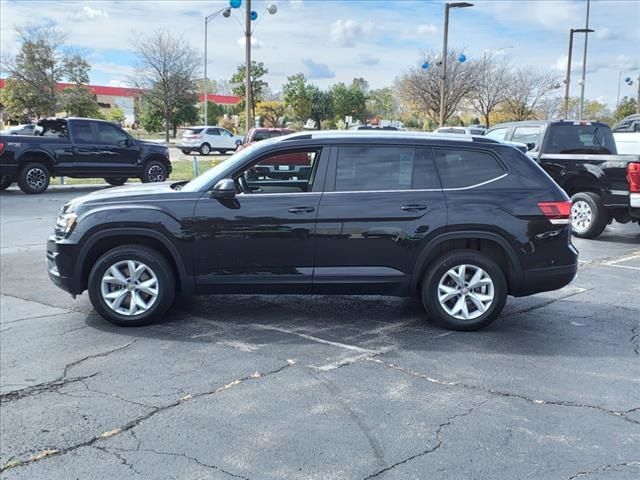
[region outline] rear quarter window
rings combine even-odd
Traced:
[[[468,188],[498,178],[507,172],[496,156],[486,151],[448,148],[434,148],[434,152],[436,163],[441,180],[443,188]]]

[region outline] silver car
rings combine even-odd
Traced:
[[[213,151],[217,151],[223,155],[229,151],[235,151],[243,141],[243,137],[235,135],[229,131],[221,127],[215,126],[195,126],[187,128],[183,133],[182,138],[178,148],[185,154],[189,154],[194,151],[198,151],[202,155],[208,155]]]

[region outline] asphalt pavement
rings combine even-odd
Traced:
[[[44,195],[29,196],[13,189],[0,194],[0,474],[3,479],[381,479],[640,479],[640,227],[614,224],[597,240],[575,240],[582,266],[573,284],[559,291],[523,298],[510,298],[501,317],[485,330],[469,333],[444,331],[431,323],[417,300],[383,297],[213,296],[179,300],[163,323],[141,328],[117,328],[93,313],[86,294],[74,300],[50,283],[46,273],[44,244],[63,202],[93,189],[55,188]]]

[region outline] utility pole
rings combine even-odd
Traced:
[[[245,121],[247,133],[251,129],[253,122],[251,121],[252,103],[251,67],[251,38],[252,30],[251,7],[251,0],[246,0],[245,25],[245,63],[246,61],[245,70]]]
[[[204,125],[208,127],[208,96],[207,65],[208,61],[207,50],[207,41],[208,25],[209,17],[205,17],[205,24],[204,47],[204,108]]]
[[[447,53],[448,34],[449,14],[450,5],[448,2],[445,6],[444,33],[443,43],[442,64],[440,87],[440,103],[439,126],[442,127],[444,126],[445,109],[446,85]]]
[[[585,90],[586,76],[586,68],[587,52],[589,27],[590,1],[591,0],[587,0],[587,5],[586,22],[585,31],[584,50],[583,55],[581,91],[580,99],[579,114],[579,120],[581,120],[583,115],[584,103]]]
[[[575,31],[574,29],[570,29],[569,49],[568,54],[567,71],[565,79],[565,83],[564,106],[564,120],[568,120],[569,98],[570,79],[571,71],[572,56],[573,42],[573,35]]]

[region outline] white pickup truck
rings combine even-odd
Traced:
[[[619,154],[640,154],[640,114],[634,114],[625,118],[612,127],[612,130],[616,144],[617,150]]]

